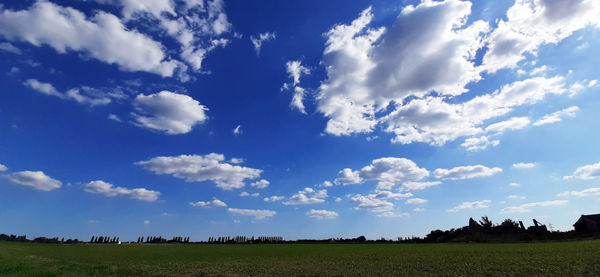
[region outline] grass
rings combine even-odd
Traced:
[[[0,276],[204,276],[208,275],[229,276],[279,276],[302,275],[314,276],[369,275],[412,276],[416,275],[507,276],[554,275],[600,276],[600,240],[589,241],[534,243],[496,244],[308,244],[252,245],[70,245],[0,242]]]

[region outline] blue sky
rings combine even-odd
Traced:
[[[507,1],[316,1],[92,0],[86,1],[4,1],[0,8],[0,227],[1,233],[88,238],[94,235],[117,235],[128,241],[142,235],[189,236],[195,241],[218,235],[280,235],[288,239],[366,236],[370,238],[424,235],[433,229],[447,229],[465,225],[469,217],[488,216],[496,222],[508,217],[529,223],[532,218],[567,231],[580,214],[599,213],[600,149],[597,144],[600,95],[597,68],[600,43],[600,4],[595,1],[523,0]]]

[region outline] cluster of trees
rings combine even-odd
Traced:
[[[43,237],[38,237],[32,240],[27,239],[25,235],[21,236],[12,235],[0,234],[0,241],[5,241],[26,242],[48,243],[65,243],[69,244],[74,243],[79,243],[81,242],[77,239],[69,239],[65,240],[65,238],[60,239],[60,241],[58,237],[51,238]]]
[[[219,237],[209,237],[207,243],[277,243],[284,242],[283,237],[279,236],[260,236],[255,238],[253,235],[252,237],[240,236],[233,237],[227,236]]]
[[[528,241],[536,239],[548,239],[556,237],[556,233],[554,236],[548,230],[546,226],[533,219],[534,225],[526,228],[521,221],[518,222],[511,219],[506,219],[498,224],[494,224],[486,215],[478,221],[469,218],[469,225],[459,228],[454,228],[446,231],[438,230],[433,230],[423,238],[406,238],[401,241],[406,242],[463,242],[467,241],[476,242],[507,241]]]
[[[90,243],[119,243],[120,241],[121,240],[117,237],[111,237],[113,238],[106,236],[97,236],[99,237],[92,236]]]
[[[138,244],[145,243],[190,243],[190,238],[188,237],[174,237],[170,240],[165,239],[160,236],[158,237],[152,236],[148,236],[144,242],[144,237],[138,237],[137,242]]]

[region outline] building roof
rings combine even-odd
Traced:
[[[574,225],[576,225],[587,221],[588,222],[593,222],[600,223],[600,214],[592,214],[590,215],[582,215]]]

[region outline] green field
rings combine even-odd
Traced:
[[[600,276],[600,240],[589,241],[536,243],[496,244],[332,244],[228,245],[70,245],[0,242],[0,276],[192,276],[215,275],[223,276],[274,275],[280,276],[299,275],[465,275],[515,275],[524,276],[537,275]]]

